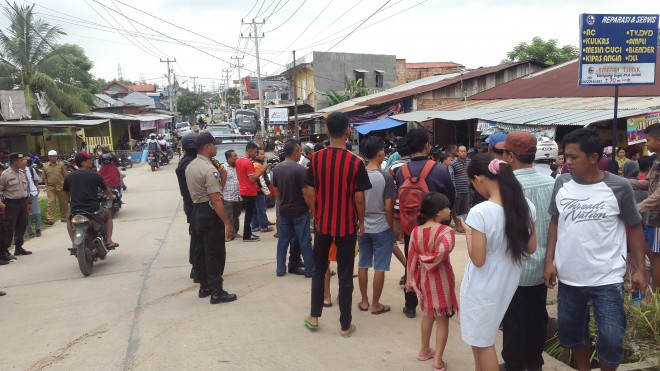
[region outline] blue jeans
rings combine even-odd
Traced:
[[[32,209],[32,214],[35,220],[35,230],[41,230],[41,212],[38,200],[38,196],[29,195],[30,200]],[[33,235],[32,224],[29,215],[28,216],[27,231],[28,235]]]
[[[266,213],[266,196],[262,193],[258,193],[256,197],[256,213],[252,215],[251,226],[253,230],[259,228],[263,230],[268,229],[268,221]]]
[[[563,347],[567,349],[580,348],[591,344],[589,328],[590,312],[587,304],[589,299],[592,300],[595,319],[598,329],[596,348],[600,364],[608,367],[617,368],[623,359],[623,339],[627,324],[623,301],[623,283],[589,287],[577,287],[564,284],[559,281],[558,304],[558,316],[559,338]]]
[[[313,274],[315,266],[314,266],[310,228],[310,217],[308,213],[297,218],[287,218],[280,215],[278,227],[277,260],[277,264],[276,273],[283,274],[286,272],[286,258],[287,248],[294,237],[299,241],[301,254],[302,254],[305,266],[305,276],[309,277]]]

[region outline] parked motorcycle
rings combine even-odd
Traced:
[[[97,221],[90,213],[83,211],[72,210],[72,221],[74,233],[74,244],[75,248],[70,249],[72,255],[76,256],[78,261],[79,267],[84,276],[89,276],[92,272],[94,262],[105,259],[109,250],[106,241],[105,223]],[[103,207],[107,208],[112,207],[112,201],[107,200]]]
[[[151,168],[152,172],[156,170],[156,168],[159,168],[160,166],[160,161],[158,161],[157,157],[157,153],[153,151],[149,151],[148,158],[148,163]]]
[[[129,154],[127,153],[126,153],[118,157],[119,168],[120,167],[124,169],[127,168],[132,168],[133,166],[133,162]]]

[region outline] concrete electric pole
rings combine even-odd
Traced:
[[[175,112],[174,107],[174,99],[172,86],[171,77],[171,72],[170,63],[172,63],[176,62],[176,59],[170,60],[169,58],[165,60],[161,59],[160,58],[160,62],[167,63],[167,67],[168,89],[168,96],[169,100],[170,112],[174,113]]]
[[[257,26],[265,24],[265,18],[262,22],[258,22],[253,19],[252,22],[241,22],[244,24],[250,24],[253,28],[254,33],[250,33],[248,38],[254,38],[255,48],[255,52],[257,67],[257,80],[259,97],[260,113],[260,122],[262,137],[262,142],[266,135],[265,126],[263,94],[261,82],[260,66],[259,47],[259,39],[263,38],[265,35],[259,36],[258,33]],[[243,38],[247,38],[242,35],[241,36]]]

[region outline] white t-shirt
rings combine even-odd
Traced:
[[[599,286],[624,282],[623,278],[626,271],[627,245],[625,225],[633,225],[641,222],[641,215],[637,210],[633,189],[628,181],[608,172],[604,172],[604,178],[598,182],[587,184],[578,183],[569,173],[557,177],[549,210],[550,214],[558,217],[558,235],[554,262],[558,272],[558,278],[562,283],[573,286]]]
[[[310,160],[306,157],[303,155],[300,160],[299,163],[301,165],[305,167],[307,167],[310,162]]]
[[[505,232],[505,219],[503,207],[491,201],[485,201],[474,206],[468,215],[466,222],[471,228],[486,235],[486,256],[485,263],[480,267],[476,267],[469,259],[464,275],[460,290],[460,299],[461,307],[459,312],[461,325],[462,339],[471,346],[486,347],[494,344],[499,326],[518,286],[522,269],[521,264],[515,264],[508,250],[508,242]],[[536,207],[527,199],[530,210],[530,215],[535,221]]]

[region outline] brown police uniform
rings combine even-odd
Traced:
[[[29,187],[27,177],[23,168],[16,171],[10,167],[0,175],[0,197],[5,205],[4,213],[2,214],[1,225],[2,230],[0,244],[0,259],[7,260],[12,260],[13,256],[8,253],[13,240],[15,243],[15,251],[18,256],[23,252],[28,253],[22,248],[24,241],[23,237],[25,233],[27,225],[27,215]],[[9,155],[10,161],[24,159],[23,153],[13,153]]]
[[[50,225],[54,222],[56,204],[59,200],[60,212],[60,220],[65,221],[68,214],[68,202],[65,194],[63,190],[64,179],[67,175],[67,171],[65,167],[61,162],[57,162],[54,164],[47,162],[42,169],[42,177],[46,184],[46,189],[48,200],[47,221]]]
[[[217,215],[210,203],[210,194],[218,193],[222,196],[221,188],[219,182],[220,175],[218,171],[213,165],[210,159],[199,154],[187,167],[185,173],[186,182],[193,203],[192,224],[199,237],[197,248],[193,253],[193,266],[196,280],[200,283],[202,288],[211,289],[215,292],[223,289],[223,280],[222,276],[224,272],[226,256],[225,241],[225,225]]]

